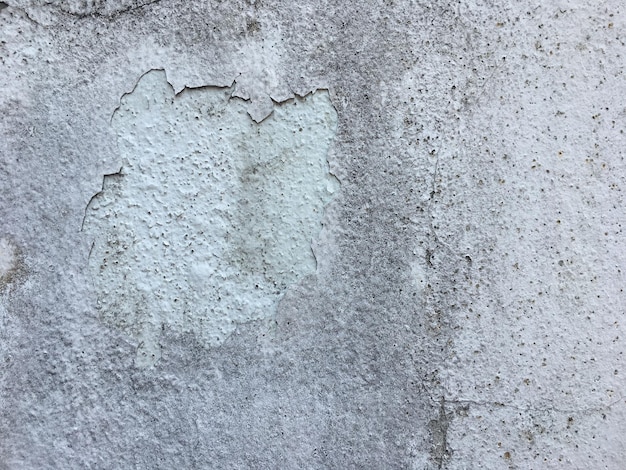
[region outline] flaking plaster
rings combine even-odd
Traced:
[[[162,356],[158,338],[164,329],[196,333],[208,345],[220,345],[240,323],[270,316],[287,288],[308,274],[315,273],[316,261],[310,244],[320,231],[325,207],[339,188],[338,180],[330,174],[326,158],[336,130],[337,115],[325,90],[276,104],[274,112],[259,124],[248,115],[246,100],[233,96],[233,88],[203,87],[174,93],[163,71],[151,71],[142,76],[134,90],[124,96],[111,121],[117,134],[122,165],[118,172],[104,177],[103,189],[91,201],[86,212],[83,229],[93,242],[89,260],[102,319],[131,335],[138,344],[137,365],[152,366]]]

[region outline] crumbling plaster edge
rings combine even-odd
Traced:
[[[109,125],[112,126],[115,115],[121,107],[123,98],[134,92],[143,78],[151,72],[164,72],[167,83],[173,94],[174,99],[189,91],[213,89],[218,90],[233,89],[229,99],[236,99],[249,103],[253,100],[235,94],[238,75],[231,80],[229,85],[217,85],[183,86],[177,91],[171,80],[168,78],[167,71],[164,67],[151,67],[140,75],[135,81],[131,89],[121,94],[117,105],[113,110],[109,119]],[[339,110],[333,99],[334,94],[330,87],[316,87],[303,94],[297,93],[289,86],[292,96],[284,99],[277,99],[268,94],[273,105],[272,110],[260,120],[255,120],[248,111],[248,116],[255,124],[260,125],[273,114],[274,107],[284,105],[298,99],[303,99],[318,92],[327,92],[330,104],[335,112],[339,121]],[[327,227],[324,221],[328,215],[327,207],[336,202],[336,198],[332,198],[323,208],[324,213],[321,224],[320,232],[317,237],[311,239],[309,245],[315,264],[315,271],[304,277],[290,288],[302,283],[308,278],[318,275],[320,263],[316,247],[322,238],[321,233]],[[123,164],[119,162],[109,171],[102,174],[102,181],[98,190],[91,194],[86,203],[79,231],[84,233],[84,226],[89,208],[96,197],[104,191],[106,179],[112,177],[123,175]],[[341,179],[333,170],[333,165],[329,158],[335,145],[334,138],[326,156],[326,163],[328,167],[328,174],[338,182],[340,188],[343,184]],[[94,240],[88,240],[88,250],[86,260],[90,258],[95,242]],[[120,154],[117,139],[115,137],[115,146],[117,157]],[[284,299],[284,294],[276,304],[277,310]],[[338,132],[339,122],[336,122],[335,138]]]
[[[250,103],[251,99],[235,95],[235,88],[239,74],[230,81],[230,85],[217,85],[183,86],[177,92],[175,87],[168,77],[167,70],[163,67],[152,67],[140,75],[135,82],[130,90],[122,93],[119,98],[117,106],[113,110],[109,119],[109,125],[111,126],[116,113],[121,107],[123,98],[134,92],[143,78],[150,73],[155,72],[163,72],[175,98],[182,95],[186,91],[209,89],[221,90],[228,89],[233,89],[230,99],[238,99],[244,102]],[[334,94],[330,87],[324,87],[314,88],[303,94],[299,94],[290,87],[289,88],[293,96],[283,99],[275,99],[269,93],[268,96],[273,104],[273,108],[276,106],[282,106],[296,99],[303,99],[318,92],[328,92],[329,96],[329,101],[335,112],[339,117],[339,110],[333,99]],[[96,196],[102,193],[104,189],[105,178],[122,174],[123,166],[120,162],[114,166],[111,170],[102,174],[102,183],[99,190],[91,194],[86,202],[83,216],[79,232],[83,232],[84,225],[88,208]],[[332,177],[336,178],[340,186],[343,184],[341,178],[333,171],[333,167],[328,157],[332,150],[334,145],[334,138],[327,154],[326,161],[329,168],[329,173]],[[252,121],[259,125],[273,114],[273,110],[260,120],[255,120],[248,112],[248,115]],[[115,145],[117,155],[119,155],[119,150],[116,138]],[[325,209],[332,201],[323,207]],[[337,129],[335,129],[335,137],[337,134]]]
[[[150,73],[155,72],[162,72],[166,75],[166,80],[172,91],[175,98],[186,92],[191,91],[207,89],[223,90],[228,89],[232,89],[232,91],[230,99],[238,99],[247,103],[251,103],[252,99],[236,94],[235,88],[237,84],[237,80],[242,74],[240,73],[230,80],[230,85],[215,85],[211,84],[195,86],[189,86],[185,85],[177,90],[173,83],[168,77],[167,70],[163,67],[152,67],[140,75],[133,85],[131,90],[123,93],[120,97],[118,104],[110,115],[109,122],[111,123],[117,111],[120,109],[123,98],[133,93],[143,78]],[[267,94],[273,105],[283,105],[298,98],[303,99],[318,92],[328,92],[331,105],[337,114],[339,115],[338,109],[332,98],[335,95],[329,87],[316,87],[303,94],[294,91],[292,87],[287,84],[292,96],[282,99],[273,97],[271,93]],[[260,119],[256,119],[248,112],[249,117],[257,124],[260,124],[273,114],[273,109]]]

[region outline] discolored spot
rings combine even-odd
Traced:
[[[20,259],[19,251],[15,244],[7,238],[3,237],[0,237],[0,290],[6,287],[20,277],[20,275],[24,272],[23,265]]]
[[[255,33],[260,31],[260,26],[259,22],[253,19],[249,19],[251,20],[248,20],[246,25],[247,27],[247,31],[250,33]]]

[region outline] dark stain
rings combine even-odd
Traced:
[[[433,253],[431,249],[427,248],[426,250],[425,257],[427,264],[431,267],[433,267],[433,263],[432,261],[433,257]]]
[[[4,291],[9,285],[18,283],[25,278],[27,271],[22,252],[15,244],[12,240],[2,239],[4,247],[0,247],[0,249],[7,249],[11,251],[10,257],[13,258],[13,264],[6,272],[0,275],[0,292]]]
[[[261,28],[259,22],[253,19],[251,19],[247,21],[247,31],[252,34],[259,32]]]

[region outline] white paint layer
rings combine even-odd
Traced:
[[[137,365],[151,366],[160,358],[159,334],[165,327],[178,332],[195,332],[208,345],[218,345],[234,331],[236,324],[273,315],[276,303],[288,287],[316,267],[310,241],[319,232],[324,207],[338,188],[338,182],[329,172],[326,156],[336,130],[336,115],[327,92],[318,92],[276,107],[272,115],[259,125],[247,115],[247,102],[231,97],[232,90],[210,87],[185,90],[176,97],[163,72],[155,70],[144,75],[133,92],[124,96],[113,118],[122,157],[121,172],[105,177],[103,191],[94,198],[88,208],[84,228],[95,242],[89,259],[103,319],[131,334],[139,342]]]

